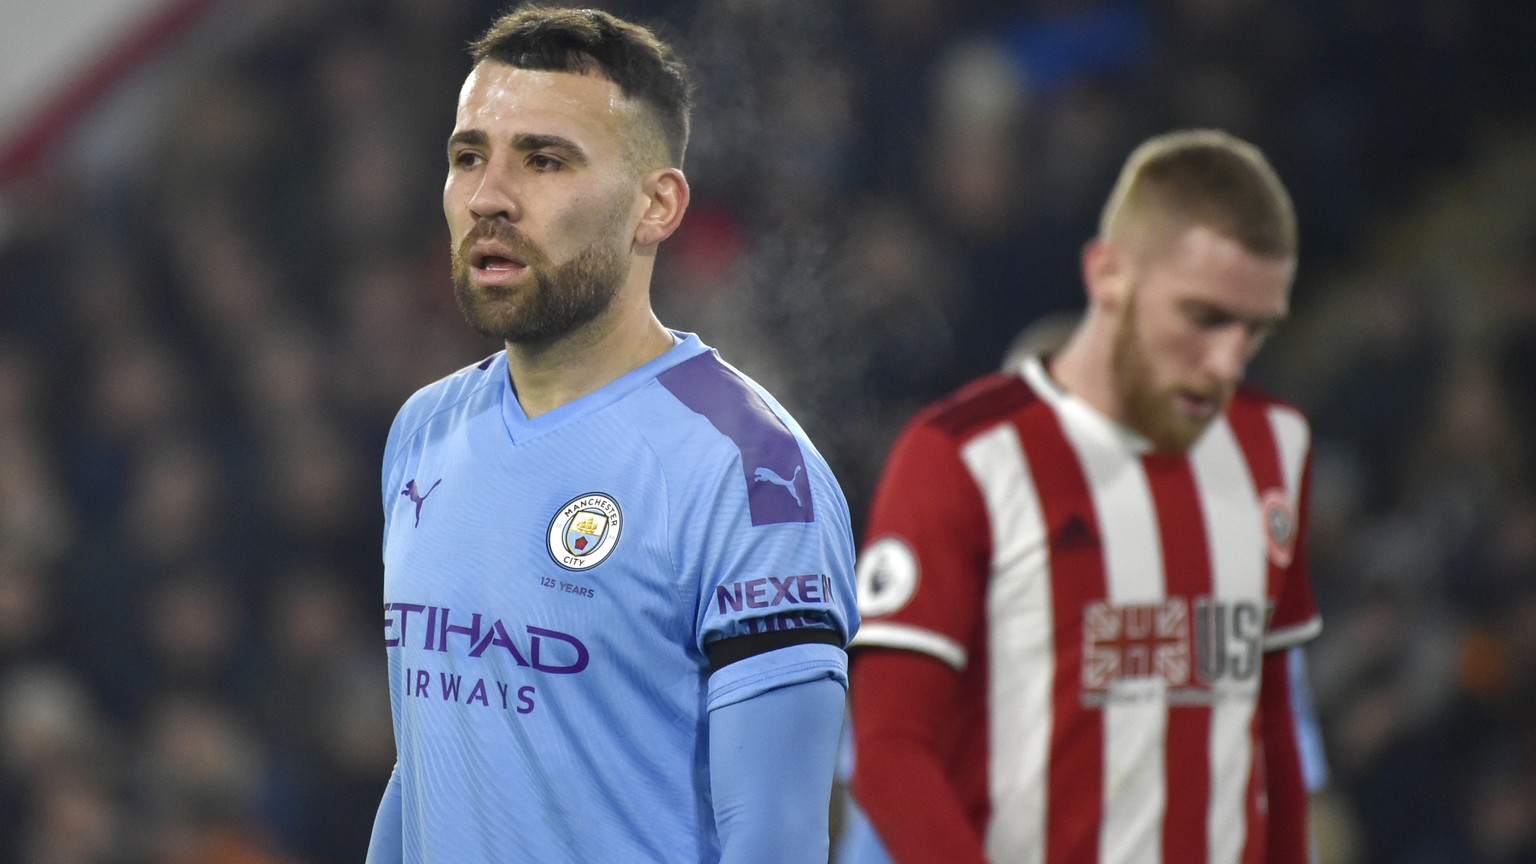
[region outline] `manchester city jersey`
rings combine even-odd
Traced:
[[[530,421],[517,401],[502,352],[418,391],[403,407],[391,430],[383,468],[385,636],[401,790],[405,862],[703,862],[719,857],[709,790],[707,719],[709,709],[787,684],[845,674],[842,651],[829,644],[812,653],[768,652],[710,674],[704,646],[730,637],[808,627],[830,630],[843,645],[857,627],[852,576],[853,549],[846,502],[830,470],[794,420],[766,393],[690,334],[666,353],[595,392]],[[774,663],[775,653],[799,657],[795,663]]]

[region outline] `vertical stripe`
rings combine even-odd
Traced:
[[[1209,625],[1223,637],[1212,641],[1214,651],[1220,652],[1226,673],[1210,684],[1212,700],[1209,744],[1210,806],[1206,829],[1211,864],[1238,864],[1251,823],[1249,790],[1253,763],[1253,723],[1258,680],[1256,674],[1243,681],[1231,674],[1234,663],[1257,668],[1259,644],[1239,638],[1261,635],[1252,632],[1234,633],[1235,610],[1240,603],[1260,617],[1259,622],[1245,621],[1244,627],[1261,627],[1266,600],[1265,543],[1257,493],[1247,461],[1231,426],[1222,421],[1211,428],[1190,456],[1202,505],[1210,553],[1213,606],[1217,608]]]
[[[1055,412],[1043,405],[1020,421],[1020,434],[1031,454],[1031,465],[1048,535],[1054,648],[1056,668],[1052,689],[1053,715],[1047,788],[1046,864],[1077,864],[1099,860],[1100,829],[1103,815],[1104,714],[1083,706],[1084,612],[1090,603],[1101,601],[1106,596],[1103,536],[1086,476]],[[993,860],[1009,860],[1003,855],[993,855]]]
[[[1264,864],[1267,850],[1267,822],[1264,815],[1267,808],[1261,804],[1266,793],[1266,785],[1262,737],[1260,733],[1261,717],[1254,711],[1248,731],[1254,754],[1249,780],[1246,786],[1245,811],[1248,828],[1241,850],[1241,864]]]
[[[1305,455],[1310,442],[1310,432],[1305,420],[1293,410],[1279,406],[1271,406],[1266,413],[1281,460],[1281,477],[1294,513],[1301,513],[1301,503],[1298,498],[1300,491],[1302,474],[1305,467]]]
[[[1123,673],[1109,684],[1108,698],[1103,704],[1103,810],[1099,841],[1103,860],[1125,864],[1161,864],[1161,825],[1167,796],[1163,760],[1167,717],[1166,687],[1160,679],[1145,673],[1129,676]],[[1111,608],[1137,606],[1145,612],[1166,598],[1156,517],[1141,460],[1116,441],[1113,445],[1076,423],[1066,429],[1092,495],[1104,549],[1105,599]],[[1125,630],[1131,630],[1130,613],[1126,613]]]
[[[989,792],[993,816],[988,822],[985,843],[989,858],[1027,864],[1043,864],[1047,819],[1046,784],[1052,729],[1054,630],[1051,614],[1051,575],[1045,551],[1046,525],[1027,458],[1014,427],[1006,423],[966,444],[961,455],[983,496],[989,517],[993,549],[987,599]]]
[[[1192,656],[1196,600],[1212,594],[1211,567],[1203,509],[1188,458],[1153,454],[1143,459],[1158,518],[1167,594],[1183,607],[1185,680],[1169,679],[1168,686],[1193,693],[1198,682],[1196,658]],[[1168,794],[1162,839],[1164,862],[1207,862],[1207,822],[1210,799],[1210,713],[1203,704],[1174,700],[1168,705],[1167,738],[1164,760]]]
[[[1285,489],[1283,458],[1275,441],[1275,430],[1268,417],[1249,406],[1244,406],[1244,410],[1231,410],[1232,429],[1241,447],[1256,494],[1261,495],[1271,489]],[[1243,852],[1243,864],[1262,864],[1266,855],[1268,822],[1266,816],[1267,782],[1263,735],[1260,725],[1264,719],[1255,714],[1249,724],[1249,736],[1253,749],[1253,772],[1249,779],[1249,834]],[[1270,557],[1266,569],[1269,596],[1276,596],[1283,571]],[[1286,497],[1295,513],[1296,491],[1288,489]]]

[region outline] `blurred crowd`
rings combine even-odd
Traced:
[[[1292,319],[1262,356],[1253,376],[1312,415],[1317,441],[1310,543],[1325,631],[1309,658],[1332,776],[1316,803],[1321,859],[1332,864],[1513,864],[1536,861],[1536,190],[1536,10],[1524,0],[649,0],[593,2],[654,25],[693,63],[698,79],[689,217],[659,257],[655,301],[666,324],[699,333],[794,411],[842,478],[857,526],[891,437],[918,406],[997,364],[1018,330],[1081,308],[1077,258],[1122,158],[1144,136],[1178,126],[1221,126],[1262,146],[1293,190],[1303,229]],[[463,326],[452,300],[438,188],[467,43],[504,4],[471,0],[231,0],[213,5],[189,36],[80,122],[31,172],[0,189],[0,864],[325,864],[360,861],[393,753],[379,616],[380,454],[393,412],[413,390],[498,349]]]

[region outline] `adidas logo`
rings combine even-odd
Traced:
[[[1085,518],[1080,513],[1074,513],[1051,533],[1050,545],[1053,551],[1087,550],[1096,549],[1101,545],[1098,536]]]

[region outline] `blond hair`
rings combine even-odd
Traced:
[[[1290,195],[1267,160],[1256,146],[1220,130],[1183,130],[1156,136],[1139,145],[1128,158],[1101,215],[1099,229],[1101,238],[1119,241],[1141,250],[1166,242],[1191,227],[1202,226],[1232,240],[1257,256],[1274,259],[1291,259],[1297,255],[1296,219]]]

